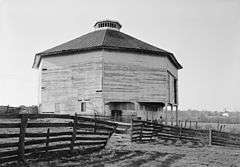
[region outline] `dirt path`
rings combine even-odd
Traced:
[[[203,167],[207,166],[216,167],[240,167],[240,149],[234,148],[230,148],[214,146],[209,147],[200,145],[195,145],[191,143],[187,143],[183,144],[178,142],[173,144],[170,141],[166,142],[160,142],[141,144],[131,143],[129,137],[126,135],[114,135],[111,142],[108,147],[112,149],[121,150],[141,151],[147,153],[159,153],[166,156],[159,156],[154,159],[155,160],[147,158],[149,156],[142,157],[144,163],[140,164],[140,166],[147,166],[178,167],[185,167],[183,166],[190,167]],[[109,166],[118,165],[117,163]]]

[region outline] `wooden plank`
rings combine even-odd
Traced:
[[[9,151],[4,151],[0,152],[0,158],[5,157],[11,156],[18,155],[18,150],[13,150]]]
[[[63,114],[27,114],[27,117],[31,119],[37,119],[50,118],[65,119],[73,119],[74,116],[73,116],[66,114],[67,115]]]
[[[76,141],[75,146],[86,145],[84,146],[91,145],[98,145],[105,144],[105,141],[96,141],[92,142],[77,142]]]
[[[98,119],[94,120],[94,118],[90,118],[79,116],[78,117],[78,121],[81,122],[81,121],[88,122],[86,121],[90,122],[94,122],[95,120],[95,122],[100,124],[112,126],[116,126],[118,124],[113,122],[107,121],[103,121]]]
[[[48,147],[48,151],[53,150],[65,148],[69,148],[71,144],[69,143],[63,143],[65,144],[60,144],[49,146]],[[25,151],[26,154],[31,153],[35,152],[33,153],[35,153],[43,151],[47,150],[46,149],[45,145],[44,147],[31,148],[27,148]]]
[[[240,143],[237,143],[226,140],[216,140],[216,139],[211,142],[213,143],[217,143],[222,144],[226,146],[236,146],[240,147]]]
[[[25,137],[28,138],[32,138],[45,137],[49,134],[46,133],[26,133]],[[51,132],[49,135],[49,137],[64,136],[68,135],[72,135],[72,132]]]
[[[20,134],[19,133],[15,133],[13,134],[0,134],[0,138],[15,138],[19,137]]]
[[[215,136],[215,134],[220,135],[224,135],[228,136],[231,135],[237,137],[239,137],[240,139],[240,134],[232,133],[225,132],[221,132],[213,130],[212,131],[212,132]]]
[[[197,138],[187,137],[180,136],[182,137],[172,135],[160,134],[159,133],[157,137],[161,137],[159,138],[163,137],[168,138],[176,138],[177,139],[178,138],[186,140],[194,141],[198,141],[201,139]]]
[[[20,115],[4,114],[0,114],[0,118],[3,119],[20,119]]]
[[[76,140],[106,140],[109,138],[107,137],[96,137],[86,136],[82,136],[80,137],[76,137]]]
[[[2,143],[0,144],[0,148],[5,148],[14,147],[18,147],[19,142],[18,144],[18,142],[15,142],[11,143]]]
[[[69,151],[71,150],[66,150],[67,149],[65,148],[69,148],[71,144],[69,143],[67,144],[60,144],[49,146],[49,149],[48,149],[50,153],[50,150],[60,150],[61,152],[64,151]],[[92,147],[85,147],[84,149],[80,150],[79,149],[80,153],[89,153],[92,151],[90,150],[102,149],[103,147],[102,148],[103,143],[100,143],[102,144]],[[45,151],[46,148],[44,147],[40,147],[38,148],[32,148],[26,149],[26,153],[28,154],[33,153],[40,153],[44,151]],[[78,146],[77,142],[76,144],[75,142],[75,146]],[[66,149],[64,150],[62,149]]]
[[[73,123],[69,122],[70,123],[28,123],[27,128],[35,128],[50,127],[72,127]]]
[[[0,164],[2,164],[8,162],[17,161],[19,157],[17,156],[11,156],[13,157],[1,158],[0,159]]]
[[[45,144],[46,140],[47,139],[40,139],[36,140],[30,140],[25,142],[25,144],[26,146],[31,145],[41,144]],[[60,137],[58,138],[51,138],[47,141],[49,141],[49,143],[55,142],[66,141],[71,141],[71,137]]]
[[[0,123],[0,128],[20,128],[20,123]]]
[[[90,132],[84,131],[77,131],[76,134],[79,135],[95,135],[106,136],[110,133],[106,132],[95,132],[97,133],[92,132],[88,131]]]
[[[110,128],[110,127],[96,125],[96,126],[91,124],[87,124],[79,123],[77,125],[77,129],[86,128],[92,128],[101,129],[112,130],[115,128],[113,127]]]

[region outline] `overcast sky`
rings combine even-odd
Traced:
[[[80,36],[93,30],[92,27],[97,20],[108,18],[118,20],[123,26],[121,31],[149,43],[174,53],[179,62],[183,65],[183,69],[179,71],[179,93],[180,109],[205,109],[222,111],[225,107],[229,110],[240,110],[240,0],[123,0],[119,1],[109,0],[23,0],[0,0],[0,105],[9,105],[17,106],[22,104],[26,105],[37,104],[38,86],[38,71],[31,68],[35,54],[72,39]]]

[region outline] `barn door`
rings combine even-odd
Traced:
[[[122,113],[122,111],[120,110],[111,110],[111,115],[115,122],[116,121],[121,121]]]

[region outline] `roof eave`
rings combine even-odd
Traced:
[[[32,67],[34,69],[38,69],[41,61],[41,56],[37,54],[36,53]]]
[[[183,68],[183,66],[178,62],[173,53],[170,53],[169,56],[170,60],[172,60],[172,61],[177,68],[179,70]]]
[[[166,55],[170,60],[176,67],[177,69],[181,69],[183,68],[181,64],[178,62],[173,54],[169,52],[165,52],[153,51],[141,49],[127,48],[118,47],[100,46],[96,46],[94,47],[87,48],[81,49],[76,49],[66,50],[51,52],[46,53],[42,52],[43,53],[38,53],[35,55],[34,62],[32,67],[36,69],[39,68],[39,67],[42,57],[55,56],[61,54],[70,54],[82,52],[87,51],[93,51],[102,49],[113,50],[126,51],[142,53],[147,53],[161,55]]]

